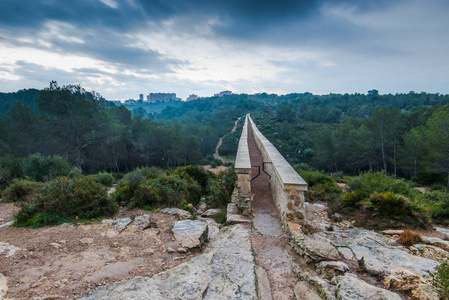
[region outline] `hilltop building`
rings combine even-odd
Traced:
[[[190,95],[186,100],[187,101],[191,101],[199,99],[198,98],[198,96],[194,94]]]
[[[213,95],[216,97],[221,97],[227,95],[231,95],[232,93],[231,91],[228,90],[224,91],[221,92]]]
[[[144,98],[144,95],[142,94],[139,95],[139,100],[143,102]]]
[[[149,96],[149,102],[164,102],[180,100],[180,99],[176,97],[176,93],[150,93]]]

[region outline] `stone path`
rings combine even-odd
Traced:
[[[256,263],[266,270],[270,283],[273,299],[295,299],[293,291],[294,286],[298,279],[292,271],[290,260],[295,254],[291,251],[285,237],[278,217],[277,210],[273,201],[270,187],[267,175],[261,171],[261,175],[251,182],[251,188],[254,195],[253,202],[253,207],[254,227],[251,232],[253,246],[256,256]],[[248,143],[251,162],[252,165],[262,165],[262,160],[260,152],[255,142],[251,128],[249,128]],[[257,172],[257,168],[252,169]]]
[[[151,278],[139,277],[129,280],[116,283],[98,288],[90,292],[82,298],[86,300],[107,299],[150,299],[154,300],[177,299],[207,299],[214,300],[218,299],[253,300],[258,299],[255,276],[256,270],[251,245],[249,229],[243,225],[235,225],[224,228],[218,237],[212,241],[204,253],[174,268],[156,275]]]

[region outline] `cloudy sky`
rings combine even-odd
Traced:
[[[228,89],[236,93],[250,93],[265,92],[283,94],[293,92],[331,93],[365,93],[375,87],[381,94],[414,91],[449,93],[449,1],[445,0],[276,0],[222,0],[79,0],[73,1],[51,0],[0,0],[0,92],[10,92],[25,88],[45,88],[55,79],[60,85],[73,83],[98,92],[108,99],[137,98],[139,93],[160,92],[175,92],[180,97],[184,98],[193,93],[204,97]]]

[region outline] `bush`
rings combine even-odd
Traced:
[[[427,200],[430,207],[430,215],[433,220],[438,223],[443,224],[449,224],[449,192],[437,191],[426,193],[421,196],[421,197]]]
[[[414,212],[418,213],[422,213],[422,210],[407,199],[401,195],[396,194],[392,192],[383,193],[379,193],[375,192],[370,197],[368,203],[364,203],[372,206],[382,214],[389,217],[402,220],[408,217]]]
[[[135,190],[134,194],[131,199],[132,203],[129,206],[142,208],[149,207],[156,207],[160,205],[162,199],[159,194],[160,192],[156,185],[150,181],[139,184],[138,188]]]
[[[374,173],[370,172],[367,172],[352,178],[348,181],[348,185],[352,191],[359,190],[363,191],[364,197],[368,197],[375,192],[380,193],[391,192],[405,196],[412,199],[416,198],[419,193],[416,189],[413,189],[413,184],[402,179],[396,179],[381,172]]]
[[[362,190],[358,189],[357,190],[345,194],[343,198],[342,203],[345,205],[355,207],[360,207],[361,203],[360,205],[361,202],[364,198],[364,193]]]
[[[317,184],[323,184],[329,182],[336,184],[335,183],[335,181],[332,177],[325,174],[321,172],[312,170],[305,170],[297,168],[298,169],[295,169],[298,173],[307,183],[309,188],[310,188]]]
[[[199,201],[201,197],[201,185],[191,177],[187,172],[198,172],[193,168],[188,171],[180,169],[170,172],[166,171],[165,173],[157,169],[139,169],[125,175],[123,179],[119,181],[114,197],[118,203],[122,203],[131,207],[139,207],[150,206],[152,207],[161,205],[179,207],[183,200],[196,205]],[[201,176],[197,173],[196,176]]]
[[[44,184],[40,182],[36,182],[22,179],[16,179],[14,183],[9,186],[2,194],[2,202],[28,202],[33,196],[41,191],[44,186]]]
[[[21,209],[15,217],[15,225],[20,226],[29,226],[35,228],[50,225],[56,225],[76,219],[90,219],[99,217],[108,216],[116,212],[118,207],[112,200],[108,198],[106,188],[89,177],[80,177],[73,180],[68,177],[59,177],[45,185],[41,192],[28,202],[22,204]]]
[[[71,173],[73,168],[65,159],[60,156],[49,156],[45,157],[38,154],[33,154],[24,161],[23,166],[23,175],[36,181],[48,181],[60,176],[67,176]]]
[[[0,190],[1,190],[6,187],[12,182],[13,178],[17,178],[22,177],[22,166],[23,160],[19,158],[15,158],[10,156],[2,156],[4,157],[0,157]]]
[[[392,192],[382,193],[378,193],[374,192],[367,200],[360,203],[362,205],[364,218],[358,220],[359,224],[371,229],[400,228],[417,228],[419,227],[428,230],[432,228],[431,224],[428,222],[423,214],[423,209],[401,195]]]
[[[403,233],[399,235],[397,242],[402,245],[406,247],[410,247],[414,245],[414,244],[421,243],[422,241],[422,239],[420,235],[408,229],[405,229]]]
[[[105,172],[101,172],[93,176],[94,180],[99,183],[103,184],[105,186],[109,187],[113,185],[114,181],[115,180],[113,175],[109,173]]]
[[[449,264],[447,259],[442,262],[436,267],[434,272],[428,272],[430,280],[431,285],[434,287],[438,294],[441,300],[442,299],[449,299]]]
[[[225,171],[221,172],[212,179],[209,184],[209,189],[208,193],[211,197],[208,197],[209,205],[214,207],[221,208],[226,208],[227,204],[230,202],[233,190],[234,190],[237,176],[233,169],[231,167]]]

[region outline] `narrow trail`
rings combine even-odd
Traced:
[[[217,159],[221,160],[223,163],[227,163],[232,162],[234,161],[229,161],[221,157],[218,152],[219,149],[222,144],[224,138],[228,135],[236,131],[238,123],[241,118],[240,116],[235,122],[234,126],[231,131],[227,133],[219,139],[219,140],[215,149],[215,153],[213,155],[214,158]]]
[[[266,270],[270,283],[273,299],[285,300],[294,299],[293,289],[298,279],[291,269],[290,257],[294,256],[285,238],[278,215],[276,207],[273,200],[268,177],[265,173],[261,172],[260,176],[255,179],[251,182],[251,189],[254,196],[252,205],[254,220],[254,227],[251,232],[254,250],[256,255],[256,263],[261,266]],[[262,165],[262,157],[255,141],[251,127],[249,125],[248,130],[248,142],[251,164],[254,165]]]

